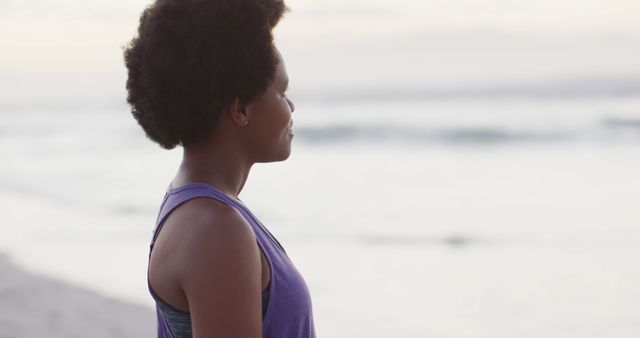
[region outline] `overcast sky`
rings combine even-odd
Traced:
[[[285,58],[295,91],[338,90],[359,88],[420,87],[438,88],[492,85],[577,79],[622,78],[640,78],[640,0],[572,0],[568,1],[532,0],[437,0],[374,1],[370,0],[291,0],[287,3],[292,10],[276,29],[276,41]],[[0,0],[0,73],[0,104],[8,105],[35,102],[100,101],[123,101],[126,74],[122,61],[122,47],[134,34],[140,12],[150,2],[137,0],[121,1],[89,0]]]

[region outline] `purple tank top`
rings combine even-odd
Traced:
[[[154,231],[153,239],[150,247],[152,248],[159,231],[169,215],[176,207],[189,200],[196,198],[211,198],[232,207],[241,213],[251,226],[255,234],[258,246],[264,254],[269,265],[271,273],[271,279],[269,284],[268,305],[263,316],[263,338],[316,338],[315,334],[310,293],[304,280],[280,244],[275,238],[249,210],[242,202],[229,197],[207,184],[203,183],[192,183],[173,189],[169,189],[162,203]],[[159,304],[160,301],[151,289],[152,294],[156,300],[156,309],[158,316],[158,338],[175,338],[162,310],[166,308],[167,304]]]

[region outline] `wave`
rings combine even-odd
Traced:
[[[4,180],[0,180],[0,191],[9,193],[13,195],[19,195],[37,199],[56,206],[72,207],[76,208],[98,210],[106,211],[112,214],[125,215],[153,215],[156,211],[155,207],[129,204],[119,204],[111,202],[99,201],[83,198],[78,198],[74,195],[65,193],[63,189],[54,189],[49,186],[45,187],[38,186],[38,184],[21,182],[22,180],[18,179],[11,182]]]
[[[607,118],[602,121],[602,123],[605,127],[619,129],[619,128],[630,129],[638,129],[640,132],[640,119],[622,118]]]
[[[365,246],[388,247],[411,247],[409,246],[420,247],[443,246],[455,249],[466,248],[473,246],[494,245],[504,241],[493,238],[483,238],[468,234],[453,234],[441,236],[412,234],[406,233],[382,234],[361,234],[353,235],[345,234],[313,233],[315,234],[300,235],[296,236],[298,241],[305,242],[329,242],[333,243],[340,242],[347,242]]]
[[[370,126],[364,127],[341,125],[325,127],[302,127],[296,128],[296,136],[306,142],[313,143],[328,143],[350,141],[376,141],[380,142],[393,141],[400,141],[424,143],[430,142],[453,143],[478,143],[533,142],[556,141],[571,139],[576,137],[575,133],[565,132],[519,131],[512,131],[500,128],[464,128],[432,129],[409,127]]]
[[[332,143],[340,143],[352,141],[379,142],[436,143],[455,145],[474,144],[483,145],[509,143],[542,143],[565,142],[594,139],[599,140],[619,137],[630,138],[640,142],[640,120],[607,118],[603,120],[598,124],[590,128],[558,129],[535,129],[519,130],[502,127],[463,127],[435,128],[404,126],[371,125],[367,126],[341,125],[335,125],[320,127],[301,126],[296,128],[296,137],[304,142],[315,144]]]
[[[397,235],[389,236],[381,236],[370,235],[366,236],[361,236],[353,239],[363,244],[373,246],[423,246],[442,245],[454,248],[458,248],[467,247],[471,245],[482,243],[480,239],[469,236],[459,235],[452,235],[444,237],[430,237],[410,235],[411,236],[401,236]]]

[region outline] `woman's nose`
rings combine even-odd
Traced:
[[[287,100],[290,106],[291,112],[293,113],[295,109],[295,106],[291,100],[287,98]]]

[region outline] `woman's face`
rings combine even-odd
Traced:
[[[283,161],[289,157],[291,150],[291,144],[293,136],[291,115],[295,108],[292,102],[287,98],[286,93],[288,85],[288,77],[284,63],[280,53],[276,51],[279,59],[274,80],[264,93],[246,107],[248,123],[243,129],[246,129],[247,141],[252,156],[255,162],[262,162]]]

